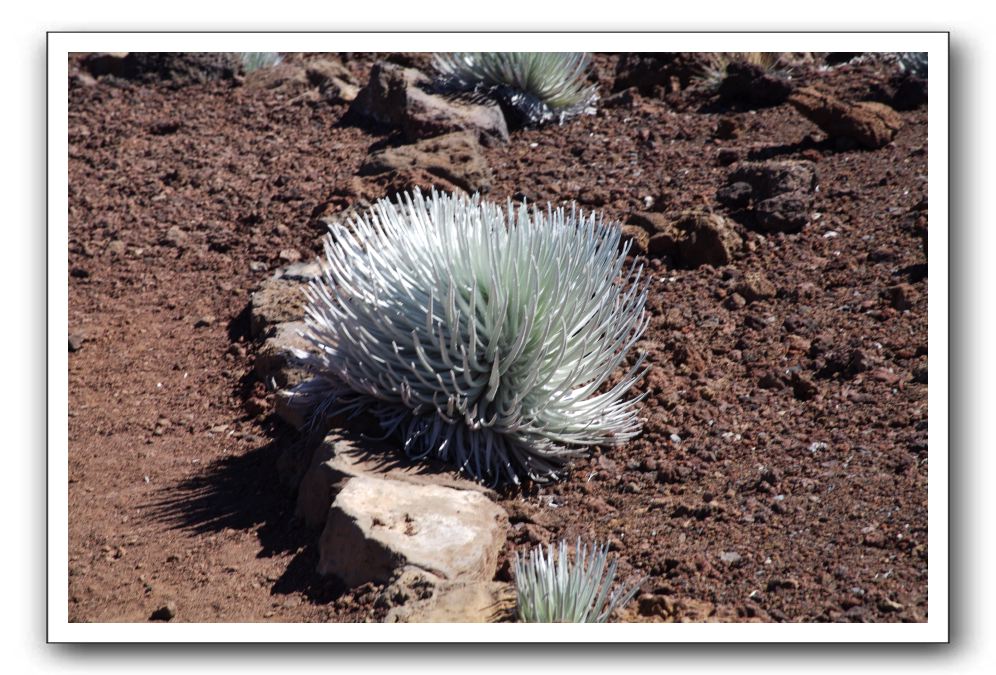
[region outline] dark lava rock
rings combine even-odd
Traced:
[[[813,162],[801,160],[789,160],[789,161],[743,162],[736,165],[727,176],[727,185],[744,182],[751,187],[756,200],[762,200],[785,193],[795,192],[812,193],[816,185],[816,168]]]
[[[742,159],[742,152],[734,148],[721,148],[717,154],[717,166],[729,166]]]
[[[874,83],[871,87],[870,97],[875,101],[891,106],[894,110],[905,111],[913,110],[928,104],[928,82],[926,78],[919,77],[909,72],[904,72],[891,77],[886,83]]]
[[[839,374],[844,379],[850,379],[861,373],[871,370],[873,364],[872,360],[863,349],[852,349],[850,350],[836,350],[828,351],[821,357],[822,365],[817,372],[817,376],[823,378],[831,378]],[[814,349],[817,343],[813,342]]]
[[[718,93],[720,100],[728,104],[745,104],[751,108],[773,107],[782,104],[792,92],[792,85],[784,78],[758,65],[740,61],[731,63],[726,67],[726,76],[719,85]]]
[[[886,288],[886,295],[891,306],[897,310],[902,311],[910,309],[913,305],[915,295],[915,291],[911,285],[907,284],[900,284]]]
[[[707,63],[708,55],[694,52],[632,52],[623,55],[617,66],[612,92],[617,92],[633,87],[646,97],[675,91],[688,86],[694,78],[701,75]]]
[[[126,54],[97,53],[89,55],[83,62],[83,66],[94,76],[111,75],[122,79],[148,82],[162,81],[176,87],[222,80],[234,80],[242,67],[237,54],[224,52],[130,52]]]
[[[810,210],[812,206],[812,199],[798,192],[779,195],[759,202],[755,205],[754,210],[755,221],[758,229],[764,232],[773,232],[796,233],[803,229],[810,219]]]
[[[731,140],[739,137],[742,131],[742,127],[734,117],[722,117],[719,121],[713,134],[714,138],[722,140]]]
[[[401,125],[407,100],[407,92],[410,87],[428,83],[428,78],[420,71],[380,61],[373,66],[367,85],[362,88],[350,107],[349,114],[370,119],[377,123],[392,127]]]
[[[812,161],[770,161],[766,162],[742,162],[735,165],[727,176],[726,184],[717,191],[716,198],[720,204],[731,211],[743,211],[753,201],[753,208],[745,213],[753,218],[749,224],[764,232],[779,232],[792,233],[799,232],[809,221],[816,184],[816,170]]]
[[[717,191],[716,198],[719,204],[730,210],[746,209],[750,203],[753,191],[750,184],[741,181],[729,184],[722,187]]]
[[[406,139],[410,142],[459,131],[471,131],[490,141],[507,141],[509,137],[505,118],[499,106],[492,103],[483,104],[460,101],[431,92],[431,80],[420,71],[380,61],[372,68],[368,84],[360,90],[348,111],[348,117],[369,119],[379,124],[401,129]]]
[[[694,268],[704,265],[721,266],[729,264],[742,245],[742,240],[731,221],[717,214],[697,212],[682,212],[675,221],[664,214],[654,213],[635,214],[628,222],[653,234],[646,245],[651,256],[669,256],[678,267]]]
[[[812,381],[798,373],[793,373],[791,384],[794,397],[798,400],[803,401],[807,401],[815,398],[818,393],[818,388]]]

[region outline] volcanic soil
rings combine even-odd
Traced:
[[[644,433],[626,446],[596,449],[560,483],[501,494],[513,525],[497,578],[510,580],[509,556],[540,543],[580,537],[608,541],[623,580],[642,580],[640,593],[619,618],[628,621],[925,621],[928,615],[927,486],[927,107],[899,112],[903,125],[890,144],[870,151],[836,143],[787,103],[761,108],[723,104],[707,82],[612,94],[618,55],[596,56],[602,99],[598,112],[563,124],[512,131],[509,143],[488,143],[482,151],[495,177],[488,198],[580,203],[624,224],[649,211],[669,218],[689,209],[731,215],[716,201],[734,160],[808,160],[818,174],[811,217],[799,233],[764,232],[738,221],[743,247],[727,265],[678,268],[650,255],[650,326],[640,344],[652,366],[644,382]],[[393,131],[344,120],[348,104],[213,77],[201,83],[130,79],[86,71],[78,54],[70,58],[69,113],[69,385],[69,615],[71,621],[324,622],[378,620],[375,584],[349,590],[316,575],[316,535],[294,518],[294,494],[276,480],[275,459],[299,436],[272,413],[272,394],[255,376],[247,307],[251,292],[280,266],[317,257],[323,228],[314,215],[357,204],[356,175],[370,151],[400,143]],[[858,101],[888,80],[888,69],[873,64],[795,68],[791,80]],[[362,86],[377,59],[424,63],[422,55],[312,54],[290,56],[289,61],[340,60]]]

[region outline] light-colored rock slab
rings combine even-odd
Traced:
[[[292,392],[288,390],[278,390],[275,394],[274,411],[278,417],[291,426],[299,430],[303,430],[307,424],[307,418],[309,406],[299,405],[300,398]]]
[[[303,320],[304,316],[305,296],[304,292],[307,282],[321,274],[321,266],[316,262],[299,262],[278,270],[252,294],[250,305],[250,332],[253,337],[264,336],[278,324]]]
[[[312,343],[303,336],[307,325],[302,321],[294,321],[275,325],[272,335],[263,343],[257,353],[254,366],[257,375],[266,385],[274,384],[279,388],[287,388],[303,382],[309,375],[308,371],[300,365],[300,361],[294,354],[295,350],[308,351],[315,351]]]
[[[485,582],[447,581],[415,568],[406,568],[383,592],[377,603],[389,607],[384,622],[389,623],[487,623],[510,617],[514,611],[515,595],[513,587],[509,584],[498,582]]]
[[[335,498],[319,542],[319,574],[336,576],[352,588],[367,582],[387,582],[403,567],[412,566],[449,581],[490,581],[495,575],[498,554],[506,539],[509,519],[503,510],[479,492],[431,485],[420,485],[366,476],[356,476],[349,479]]]
[[[338,431],[328,435],[316,450],[299,486],[296,513],[310,527],[323,527],[329,514],[329,508],[339,491],[349,479],[360,476],[388,479],[412,485],[428,486],[432,485],[474,492],[489,496],[495,495],[488,488],[462,477],[450,468],[438,462],[427,460],[413,462],[402,456],[396,448],[346,436]]]

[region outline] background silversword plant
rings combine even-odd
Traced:
[[[249,73],[262,68],[266,68],[275,66],[282,62],[283,57],[280,53],[272,52],[244,52],[239,54],[240,59],[244,72]]]
[[[623,607],[631,600],[639,588],[638,584],[625,591],[622,587],[612,590],[616,569],[616,561],[608,562],[608,546],[593,544],[590,548],[577,539],[573,561],[569,557],[566,542],[562,540],[556,550],[551,543],[545,552],[541,544],[522,557],[517,552],[514,565],[518,616],[520,621],[538,623],[564,622],[583,623],[607,622],[616,609]]]
[[[408,455],[418,458],[433,454],[482,482],[519,482],[523,476],[539,482],[559,478],[566,462],[584,452],[584,446],[620,444],[640,433],[635,400],[623,398],[644,373],[642,353],[618,380],[611,379],[647,326],[642,266],[632,265],[619,283],[629,242],[620,250],[620,227],[596,214],[549,206],[545,210],[508,203],[507,208],[472,197],[431,193],[427,198],[416,190],[396,203],[382,199],[365,215],[355,216],[346,226],[336,223],[326,238],[324,274],[309,286],[305,336],[317,347],[319,354],[297,354],[316,376],[294,390],[318,415],[374,413],[387,434],[400,432]]]
[[[793,53],[775,52],[710,52],[702,54],[703,60],[697,77],[713,87],[717,87],[726,76],[729,65],[738,62],[758,66],[768,72],[780,72],[788,75],[792,70],[789,64],[793,58]],[[801,56],[807,53],[798,53],[794,56]]]
[[[515,112],[521,119],[512,121],[524,124],[538,124],[555,120],[561,122],[570,117],[586,112],[593,112],[598,89],[587,80],[591,59],[588,53],[536,52],[456,52],[435,54],[434,65],[443,87],[454,91],[471,92],[495,98],[506,110]]]
[[[899,67],[902,72],[907,72],[917,77],[926,79],[928,76],[928,54],[925,52],[902,52],[897,54],[897,60]]]
[[[908,73],[913,76],[924,79],[928,79],[928,52],[865,52],[844,63],[855,64],[882,63],[896,67],[901,73]]]

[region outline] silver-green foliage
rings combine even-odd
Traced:
[[[586,53],[536,52],[455,52],[435,55],[434,66],[444,85],[452,89],[490,95],[517,110],[527,123],[534,124],[556,120],[562,122],[569,117],[586,112],[593,112],[598,89],[588,82],[587,76],[590,66],[590,55]]]
[[[244,52],[239,54],[243,69],[247,73],[263,68],[271,67],[280,64],[283,58],[280,53],[272,52]]]
[[[607,622],[616,609],[623,607],[633,598],[640,585],[625,590],[621,587],[612,590],[616,569],[616,561],[608,562],[608,546],[594,544],[589,548],[578,539],[573,560],[569,557],[566,542],[562,540],[557,549],[549,544],[545,553],[542,546],[538,546],[525,556],[515,555],[515,576],[518,618],[521,622],[544,623],[559,622],[586,623]]]
[[[917,77],[926,79],[928,76],[928,53],[924,52],[899,52],[896,58],[901,71],[907,72]]]
[[[385,199],[345,224],[335,223],[325,241],[325,274],[310,285],[306,309],[307,337],[318,349],[319,355],[298,354],[317,376],[295,390],[319,415],[374,413],[387,434],[399,433],[410,457],[438,456],[480,481],[519,483],[522,476],[541,482],[559,478],[565,465],[588,446],[620,444],[638,434],[641,426],[634,407],[641,398],[623,399],[644,372],[642,353],[617,380],[610,381],[647,326],[642,266],[623,270],[628,243],[620,250],[620,227],[597,214],[562,208],[530,209],[525,204],[501,206],[472,197],[432,193],[426,198],[417,189],[395,203]]]

